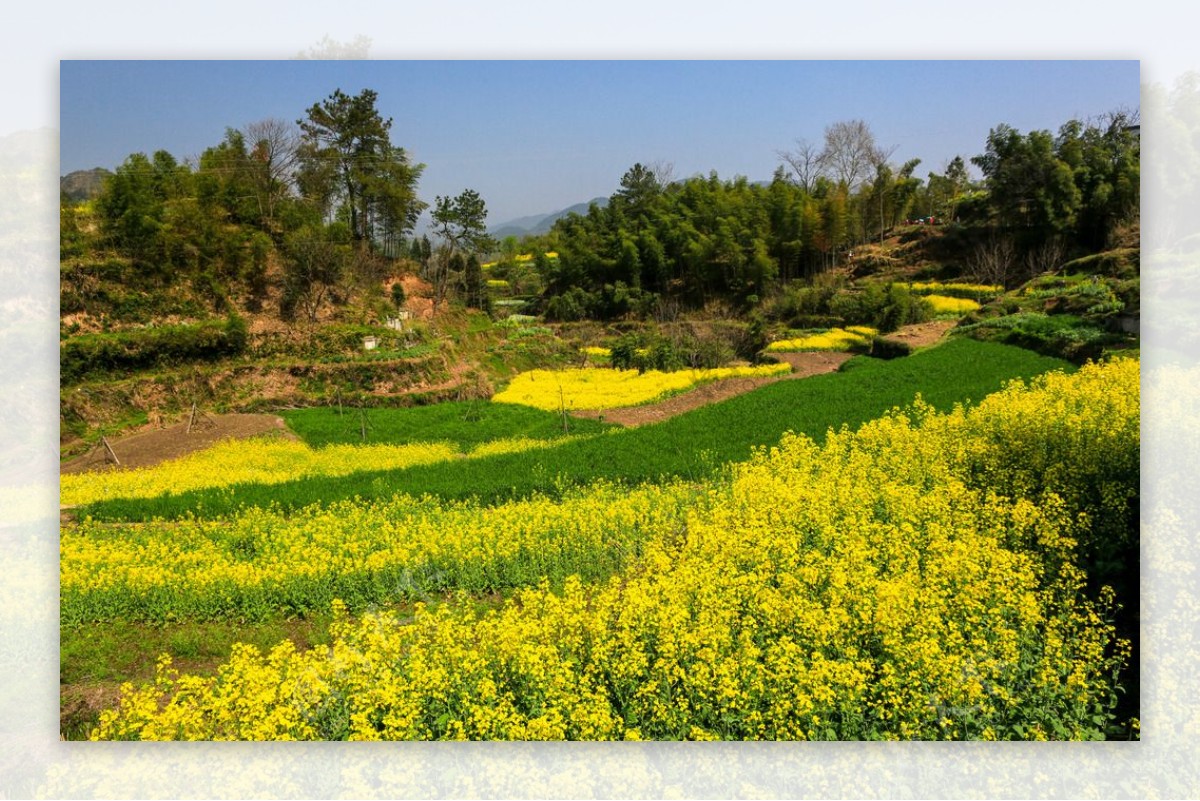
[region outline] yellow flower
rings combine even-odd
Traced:
[[[790,365],[773,364],[756,367],[742,367],[682,370],[673,372],[624,370],[593,368],[555,371],[547,370],[534,370],[517,375],[505,390],[492,397],[493,402],[523,404],[554,412],[560,409],[599,410],[645,403],[709,382],[733,377],[778,375],[790,371]]]

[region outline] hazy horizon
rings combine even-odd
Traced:
[[[819,143],[828,124],[863,118],[897,164],[920,157],[917,176],[941,171],[956,154],[967,159],[983,151],[988,130],[1004,122],[1022,131],[1057,128],[1066,121],[1139,106],[1140,70],[1136,61],[62,61],[60,72],[60,174],[96,167],[115,169],[132,153],[165,150],[185,160],[220,142],[226,130],[271,117],[294,121],[338,88],[353,95],[365,88],[376,90],[380,115],[392,118],[391,141],[426,166],[417,190],[424,201],[474,188],[486,200],[490,227],[526,216],[545,214],[616,191],[623,173],[636,162],[672,163],[677,179],[715,171],[723,178],[769,179],[780,162],[777,151],[791,149],[799,138]]]

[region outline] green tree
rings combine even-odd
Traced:
[[[376,108],[377,93],[367,88],[352,98],[338,89],[325,100],[309,108],[305,118],[297,121],[301,131],[301,141],[297,153],[299,172],[297,179],[301,192],[321,209],[326,216],[344,213],[354,241],[361,245],[399,236],[411,230],[425,205],[416,197],[416,185],[425,165],[411,163],[403,148],[393,146],[390,140],[391,119],[383,119]]]
[[[311,321],[316,321],[321,308],[344,277],[348,262],[347,246],[342,243],[345,237],[339,233],[336,226],[322,227],[306,226],[286,236],[284,246],[284,292],[281,307],[285,317],[290,317],[296,308],[301,309]]]
[[[167,269],[161,258],[161,234],[164,222],[165,204],[180,189],[179,166],[171,156],[160,150],[152,160],[142,153],[131,154],[106,180],[104,188],[96,201],[102,232],[110,245],[129,256],[142,274],[160,281],[166,278]]]
[[[471,253],[466,258],[463,270],[463,277],[465,293],[465,302],[468,307],[490,312],[491,305],[479,260],[475,254]]]
[[[494,247],[494,243],[486,230],[487,211],[485,202],[475,190],[465,189],[457,197],[437,196],[432,214],[433,230],[440,242],[437,252],[427,265],[427,277],[433,287],[434,310],[444,299],[453,277],[461,272],[463,268],[456,269],[452,263],[456,256],[461,260],[467,255],[474,255]]]
[[[1008,125],[1000,125],[989,132],[986,152],[971,159],[983,172],[989,195],[989,204],[1001,225],[1018,230],[1032,244],[1041,243],[1073,227],[1082,201],[1071,165],[1059,158],[1055,150],[1055,140],[1049,131],[1033,131],[1024,136]]]
[[[237,130],[227,127],[224,139],[217,145],[209,148],[201,153],[197,175],[198,197],[203,207],[215,213],[226,215],[230,221],[241,223],[253,222],[257,224],[261,218],[254,196],[254,189],[251,179],[252,167],[243,134]]]
[[[614,212],[624,211],[633,223],[635,230],[639,231],[646,225],[646,220],[656,199],[662,190],[659,178],[652,169],[640,163],[636,164],[624,174],[620,182],[621,187],[613,199],[621,202],[609,203]]]
[[[1089,124],[1073,120],[1061,127],[1055,145],[1059,158],[1069,165],[1081,195],[1076,231],[1080,243],[1089,250],[1099,250],[1107,247],[1109,238],[1116,226],[1138,214],[1140,195],[1140,138],[1132,131],[1133,119],[1127,112],[1116,112]]]

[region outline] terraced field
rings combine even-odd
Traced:
[[[149,468],[64,475],[63,494],[79,521],[63,526],[61,574],[65,731],[72,737],[163,739],[827,739],[1100,738],[1128,724],[1114,710],[1130,649],[1111,620],[1114,598],[1099,567],[1133,546],[1138,476],[1137,362],[1080,369],[1014,347],[957,339],[901,360],[850,359],[836,372],[773,384],[632,429],[564,415],[515,404],[473,402],[371,412],[370,443],[334,409],[284,413],[301,442],[256,439],[224,444]],[[120,660],[110,652],[145,641],[145,654]],[[208,634],[218,647],[185,646]]]

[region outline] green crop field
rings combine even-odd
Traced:
[[[755,447],[775,444],[786,430],[821,439],[829,429],[858,425],[896,407],[910,405],[918,395],[936,408],[946,410],[958,403],[978,401],[1014,378],[1027,378],[1052,369],[1072,370],[1070,363],[1009,346],[963,339],[903,359],[884,361],[862,357],[849,361],[839,373],[771,384],[748,394],[689,412],[659,424],[570,440],[553,447],[461,461],[445,461],[398,470],[370,471],[335,477],[317,477],[276,484],[242,484],[144,499],[115,499],[92,504],[79,511],[100,520],[143,520],[232,513],[242,507],[271,506],[286,510],[356,498],[387,498],[397,493],[427,494],[446,499],[474,499],[487,503],[524,497],[535,492],[554,497],[565,487],[602,479],[634,483],[678,477],[702,478],[729,462],[747,458]],[[433,408],[396,411],[381,420],[393,420],[398,439],[407,441],[421,417],[430,420],[430,433],[465,444],[473,437],[512,436],[501,424],[504,420],[533,421],[547,431],[549,413],[532,410],[488,410],[479,430],[459,417],[462,407],[454,404],[448,412]],[[576,420],[585,431],[599,431],[598,423]],[[318,419],[336,420],[335,413],[325,410]]]

